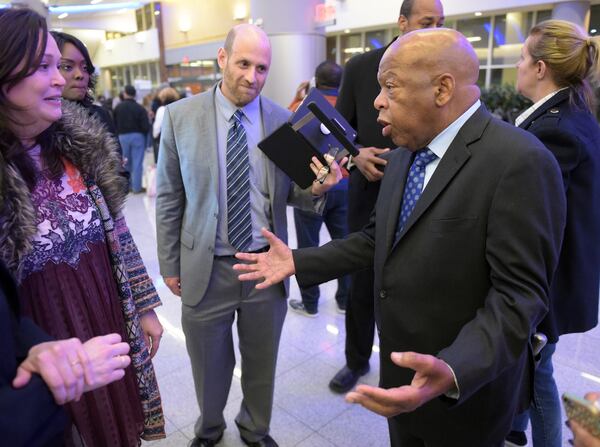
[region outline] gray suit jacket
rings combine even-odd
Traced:
[[[184,99],[167,106],[162,126],[157,175],[157,193],[156,208],[158,253],[161,275],[181,278],[182,303],[192,306],[198,304],[204,295],[210,278],[212,269],[219,211],[218,198],[218,167],[215,100],[215,88],[199,95]],[[263,155],[265,159],[272,218],[271,229],[280,239],[287,241],[286,204],[320,212],[325,200],[314,200],[309,189],[303,191]],[[265,135],[268,135],[287,120],[289,112],[261,96],[261,109]],[[285,286],[287,295],[288,285],[286,281]]]

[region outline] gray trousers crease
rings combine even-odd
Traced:
[[[200,438],[217,439],[226,426],[223,414],[232,381],[235,359],[232,327],[237,315],[237,326],[241,359],[241,385],[243,396],[239,412],[235,420],[243,437],[249,441],[258,441],[268,434],[272,411],[276,363],[280,337],[287,309],[283,284],[279,284],[264,290],[255,290],[255,282],[240,282],[231,266],[239,261],[230,257],[215,257],[208,289],[198,306],[182,305],[182,325],[186,340],[187,351],[191,361],[197,399],[201,414],[195,425],[195,435]]]

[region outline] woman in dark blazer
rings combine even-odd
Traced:
[[[542,351],[540,364],[535,374],[535,407],[530,410],[534,446],[562,446],[560,402],[557,388],[553,378],[552,356],[560,335],[588,331],[598,324],[598,295],[600,280],[600,129],[593,114],[595,109],[594,96],[590,81],[598,72],[599,44],[573,23],[557,20],[548,20],[533,27],[523,47],[521,57],[518,63],[517,90],[535,103],[516,119],[516,125],[535,134],[555,156],[560,166],[567,202],[567,220],[559,262],[551,285],[549,313],[537,329],[548,337],[548,344]],[[527,425],[527,415],[521,415],[515,422],[511,438],[515,445],[526,445],[524,431]]]

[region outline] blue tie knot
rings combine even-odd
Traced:
[[[243,115],[244,115],[242,110],[239,109],[238,108],[229,120],[234,122],[234,124],[241,124],[242,119]]]
[[[421,167],[425,167],[430,163],[436,159],[437,157],[429,148],[425,148],[420,150],[419,150],[416,155],[414,162],[417,166]]]

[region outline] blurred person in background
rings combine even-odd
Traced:
[[[153,146],[155,163],[158,163],[158,156],[160,137],[161,129],[166,106],[180,99],[179,93],[173,87],[167,87],[162,89],[161,89],[157,96],[158,101],[161,104],[156,111],[153,125],[152,134],[154,142]]]
[[[597,326],[600,276],[600,129],[594,116],[595,100],[591,82],[598,74],[598,43],[572,22],[549,19],[532,28],[523,46],[517,68],[517,91],[535,103],[516,119],[516,125],[534,134],[556,158],[561,169],[567,202],[567,221],[558,265],[551,283],[549,313],[536,329],[547,336],[548,344],[542,349],[540,363],[536,370],[534,382],[534,400],[529,412],[517,417],[507,440],[512,445],[522,446],[527,444],[525,433],[529,417],[531,419],[533,444],[537,447],[560,447],[562,443],[561,401],[553,375],[552,358],[560,335],[587,331]]]
[[[114,110],[118,104],[124,100],[123,92],[121,90],[113,99],[112,97],[111,106],[111,110],[115,111]],[[114,114],[113,117],[114,119]]]
[[[122,380],[84,395],[78,402],[70,402],[67,407],[74,429],[65,431],[66,445],[107,446],[138,446],[141,438],[150,440],[164,437],[164,424],[159,393],[151,360],[159,346],[162,328],[153,309],[161,304],[122,214],[126,197],[124,176],[119,175],[120,161],[115,142],[100,121],[78,105],[60,98],[66,80],[60,75],[61,55],[55,41],[48,32],[45,19],[30,9],[0,9],[0,154],[3,160],[1,169],[3,202],[0,208],[0,257],[17,281],[22,311],[54,339],[78,337],[82,342],[106,333],[117,333],[129,344],[132,363]]]
[[[124,100],[117,105],[113,112],[114,119],[125,162],[125,167],[130,174],[130,188],[133,193],[139,193],[143,192],[142,183],[143,163],[147,137],[150,127],[149,115],[143,106],[136,102],[136,89],[130,85],[126,85],[124,92]]]

